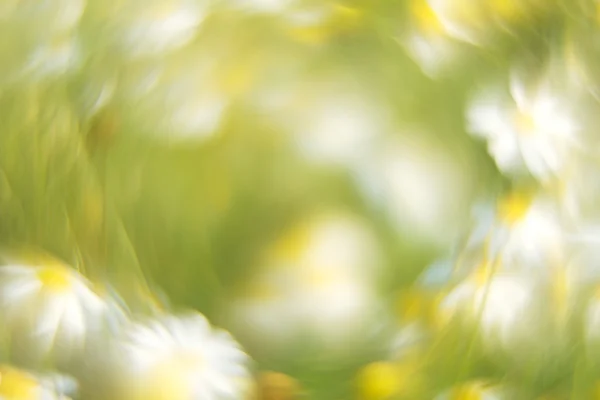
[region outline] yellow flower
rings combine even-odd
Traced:
[[[436,34],[444,34],[444,28],[440,21],[438,17],[428,3],[427,0],[414,0],[411,4],[411,12],[414,17],[419,28],[427,33]]]
[[[7,366],[0,366],[0,397],[9,400],[37,400],[40,394],[40,386],[38,381],[31,375],[23,371]]]
[[[407,377],[406,371],[393,363],[387,362],[375,362],[368,365],[361,370],[358,376],[357,381],[360,399],[365,400],[382,400],[389,399],[401,393],[407,386],[409,382],[409,377]]]

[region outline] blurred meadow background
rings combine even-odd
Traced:
[[[48,399],[198,400],[583,399],[600,399],[600,303],[599,299],[600,189],[599,126],[600,8],[594,0],[4,0],[0,1],[0,317],[0,399],[13,400]]]

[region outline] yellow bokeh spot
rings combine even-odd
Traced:
[[[428,3],[427,0],[414,0],[411,5],[411,10],[414,17],[419,28],[427,32],[431,33],[440,34],[444,32],[444,28],[440,21],[438,17]]]
[[[594,400],[600,400],[600,382],[598,382],[594,384],[590,398]]]
[[[221,88],[228,96],[235,97],[240,96],[247,92],[251,88],[256,76],[258,68],[256,60],[253,62],[247,62],[235,63],[233,67],[226,69],[221,77]]]
[[[390,399],[399,394],[408,382],[406,372],[399,368],[395,364],[388,362],[376,362],[368,365],[361,370],[358,376],[357,381],[360,399],[365,400],[383,400]]]
[[[292,37],[296,40],[303,43],[312,44],[320,44],[324,42],[332,35],[332,31],[326,26],[322,25],[318,25],[314,26],[301,26],[290,28],[289,32]]]
[[[432,302],[432,311],[429,320],[430,327],[435,330],[440,331],[446,328],[455,315],[456,311],[453,307],[444,307],[443,303],[448,293],[441,293],[436,296]]]
[[[42,284],[43,288],[54,292],[63,292],[69,290],[73,282],[73,277],[70,269],[61,265],[54,265],[48,266],[41,267],[37,273],[37,277]]]
[[[356,8],[345,6],[339,5],[335,5],[333,9],[333,13],[332,18],[330,24],[334,30],[338,33],[342,33],[354,29],[358,27],[362,19],[363,15],[362,11]]]
[[[514,192],[499,200],[498,211],[501,220],[509,224],[513,224],[523,220],[530,208],[532,201],[532,199],[530,195],[520,192]]]
[[[479,264],[471,274],[470,278],[477,288],[482,288],[489,284],[490,279],[493,275],[494,271],[494,264],[489,260],[485,259]]]
[[[5,366],[0,366],[0,397],[4,399],[17,400],[34,400],[39,398],[40,387],[38,382],[34,377],[27,373],[11,367]]]
[[[310,242],[312,230],[312,225],[308,223],[304,223],[284,235],[270,250],[269,255],[272,261],[287,261],[289,262],[298,261],[306,250]]]

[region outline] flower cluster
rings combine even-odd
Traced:
[[[250,396],[252,388],[249,358],[227,332],[212,328],[204,316],[196,312],[173,314],[162,313],[152,316],[133,315],[121,306],[122,302],[113,296],[104,295],[74,269],[56,262],[39,265],[7,265],[0,267],[3,357],[24,370],[9,365],[0,367],[0,396],[6,400],[67,399],[69,395],[86,398],[137,399],[240,399]],[[64,375],[48,374],[48,368]]]
[[[371,2],[359,0],[1,0],[0,31],[9,39],[0,42],[0,246],[8,253],[21,245],[41,248],[63,259],[10,257],[0,263],[0,399],[218,400],[337,399],[358,395],[362,400],[429,399],[436,400],[586,398],[600,397],[600,253],[598,112],[598,4],[593,0],[420,0]],[[158,283],[175,307],[160,302],[152,283]],[[214,327],[204,315],[236,336]]]

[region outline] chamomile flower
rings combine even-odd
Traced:
[[[333,345],[361,327],[377,308],[377,302],[371,285],[380,261],[377,247],[371,233],[359,222],[351,218],[330,215],[317,218],[292,230],[268,250],[263,269],[249,285],[246,295],[242,295],[233,308],[239,326],[258,341],[268,338],[269,343],[276,343],[285,347],[299,335],[308,334],[322,342]]]
[[[427,0],[410,0],[411,29],[401,37],[400,41],[412,59],[420,66],[424,73],[431,77],[437,76],[450,64],[456,60],[460,49],[458,45],[454,39],[448,35],[443,25]]]
[[[477,0],[427,0],[428,3],[441,27],[449,36],[462,41],[473,44],[480,44],[488,27],[484,2]]]
[[[539,285],[531,275],[495,271],[489,266],[482,266],[469,277],[452,289],[439,303],[439,313],[442,320],[449,321],[455,318],[470,329],[478,328],[485,348],[490,349],[511,350],[532,344],[541,334],[541,299]]]
[[[37,375],[25,370],[20,369],[7,365],[0,365],[0,398],[6,400],[69,400],[71,396],[76,393],[77,383],[68,377],[59,375],[47,376]]]
[[[496,90],[477,96],[470,106],[467,113],[468,129],[472,134],[487,141],[489,153],[495,160],[498,167],[502,172],[510,174],[520,174],[527,171],[540,181],[547,182],[563,169],[579,146],[578,136],[580,129],[580,125],[569,108],[570,104],[550,87],[549,82],[543,80],[531,88],[513,74],[510,84],[510,98],[506,98]]]
[[[226,332],[212,328],[204,316],[197,313],[190,313],[182,315],[167,315],[145,322],[136,322],[125,328],[122,335],[116,338],[114,344],[114,359],[113,367],[120,383],[117,398],[131,400],[197,400],[201,399],[222,400],[237,400],[247,398],[250,386],[249,358],[231,336]]]
[[[394,396],[405,396],[412,393],[418,384],[418,369],[416,365],[381,361],[371,363],[361,369],[357,378],[357,387],[360,400],[384,400],[394,398]]]
[[[504,267],[536,269],[540,271],[556,268],[566,261],[568,250],[566,233],[560,210],[552,199],[543,195],[535,195],[525,190],[516,190],[503,196],[494,204],[489,204],[476,208],[475,213],[476,220],[474,228],[467,241],[467,250],[482,247],[487,257],[498,257]]]
[[[108,328],[110,308],[91,288],[87,281],[75,271],[63,265],[58,264],[34,265],[9,265],[0,267],[0,313],[5,324],[4,328],[9,336],[8,341],[16,357],[22,358],[25,363],[35,363],[45,361],[53,361],[60,365],[67,365],[81,355],[91,335]]]

